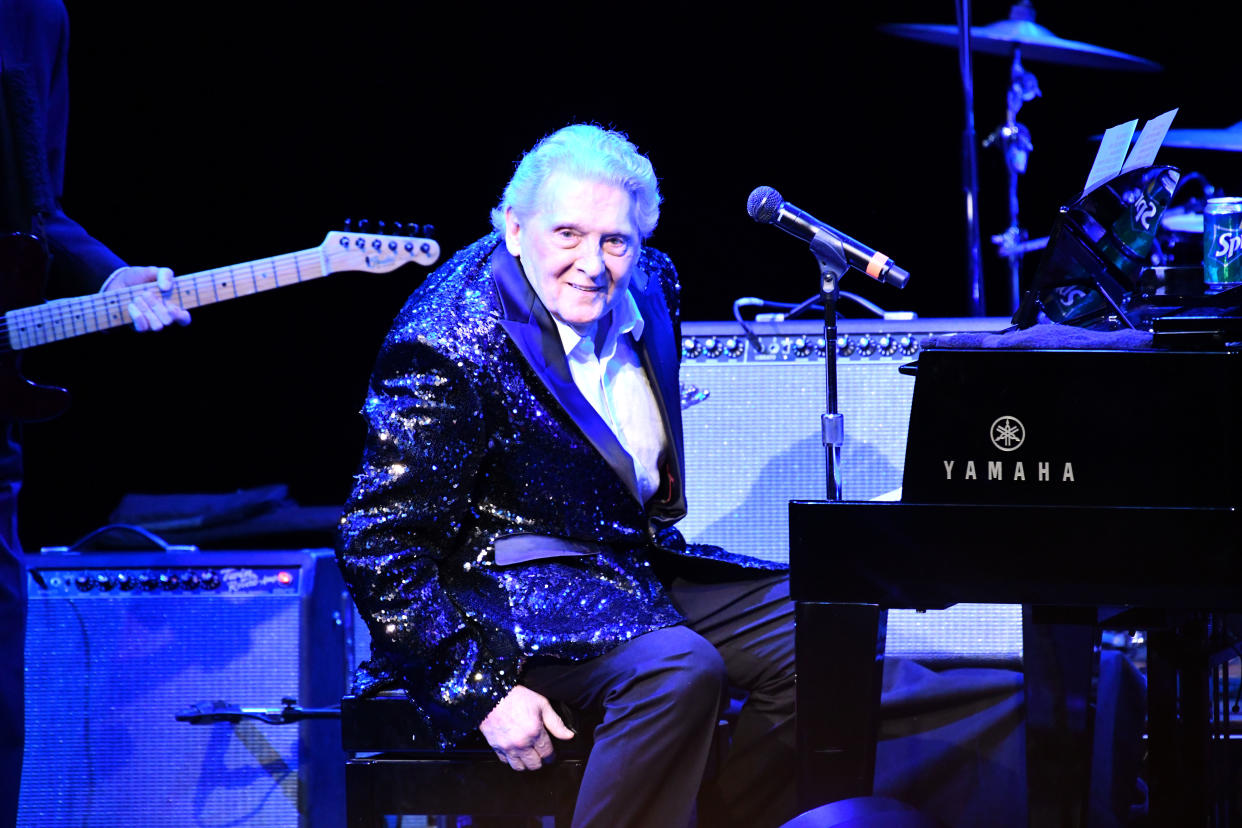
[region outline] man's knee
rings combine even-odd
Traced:
[[[712,644],[696,633],[684,627],[673,627],[646,634],[628,645],[639,645],[641,652],[636,654],[634,680],[647,686],[646,691],[685,711],[692,705],[701,705],[704,713],[717,710],[722,702],[727,685],[727,675],[723,658]]]

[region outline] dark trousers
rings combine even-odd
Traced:
[[[670,587],[673,599],[689,623],[644,634],[600,657],[582,663],[538,664],[524,673],[521,683],[553,700],[602,713],[575,810],[573,825],[623,828],[629,826],[684,828],[690,825],[713,737],[728,687],[747,693],[724,766],[704,789],[697,821],[702,828],[737,825],[758,828],[782,824],[795,814],[794,625],[787,575],[714,583],[697,583],[677,578]]]
[[[23,568],[19,560],[20,546],[17,535],[17,498],[21,477],[21,456],[19,447],[10,438],[10,426],[0,420],[0,826],[16,824],[24,735],[24,690],[25,586]]]

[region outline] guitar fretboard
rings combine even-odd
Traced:
[[[0,350],[20,350],[133,323],[129,305],[135,296],[153,290],[153,284],[142,284],[89,295],[55,300],[43,304],[7,312],[0,324]],[[187,310],[302,282],[326,275],[321,250],[314,248],[302,251],[182,276],[175,278],[168,300]]]

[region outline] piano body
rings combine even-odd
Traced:
[[[1030,825],[1086,825],[1091,755],[1090,692],[1099,628],[1148,630],[1148,769],[1152,825],[1226,824],[1229,784],[1218,771],[1228,735],[1226,675],[1229,613],[1242,612],[1242,533],[1238,465],[1242,460],[1237,419],[1242,409],[1242,351],[1230,329],[1237,311],[1208,311],[1221,324],[1203,324],[1203,301],[1188,314],[1179,308],[1163,316],[1186,317],[1185,324],[1155,319],[1155,337],[1046,324],[957,343],[933,343],[918,358],[900,502],[796,501],[790,504],[790,566],[798,615],[799,737],[803,807],[871,792],[886,608],[938,609],[960,602],[1023,603]],[[1137,302],[1138,275],[1103,260],[1085,264],[1092,249],[1075,235],[1074,261],[1109,275],[1063,268],[1065,256],[1051,249],[1044,258],[1057,272],[1031,293],[1083,279],[1098,293],[1131,292],[1092,304],[1101,328],[1123,328],[1152,309]],[[1093,197],[1120,199],[1123,187]],[[1083,209],[1063,211],[1063,226]]]

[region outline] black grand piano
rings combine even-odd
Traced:
[[[799,733],[804,807],[872,792],[885,608],[938,609],[960,602],[1023,603],[1030,825],[1085,826],[1090,767],[1091,680],[1099,627],[1148,631],[1148,781],[1152,825],[1227,825],[1231,783],[1225,775],[1228,734],[1227,658],[1234,643],[1230,613],[1242,612],[1242,547],[1239,414],[1242,410],[1242,338],[1236,326],[1239,309],[1231,291],[1170,297],[1141,266],[1143,240],[1112,232],[1126,222],[1126,198],[1168,183],[1168,168],[1156,168],[1100,189],[1064,210],[1026,305],[1027,326],[967,341],[934,343],[918,357],[902,494],[899,502],[791,502],[790,553],[793,594],[798,603]],[[1043,311],[1062,296],[1075,296],[1082,316],[1051,321]]]

